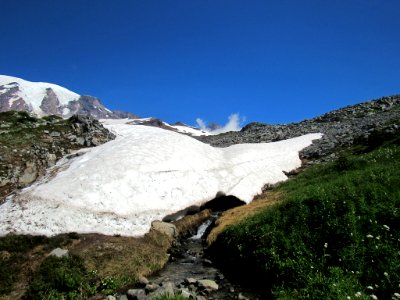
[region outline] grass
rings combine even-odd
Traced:
[[[97,234],[83,234],[71,233],[51,237],[19,235],[10,235],[0,238],[0,299],[13,299],[20,298],[25,294],[25,299],[86,299],[93,295],[106,295],[124,291],[135,286],[139,275],[147,276],[161,269],[168,260],[168,251],[172,243],[169,237],[156,231],[152,230],[143,237],[108,236]],[[208,210],[180,219],[176,224],[180,235],[184,236],[195,226],[202,222],[210,214]],[[70,257],[61,259],[47,256],[53,249],[58,247],[69,250]],[[180,299],[179,295],[172,299]]]
[[[282,199],[278,204],[263,209],[235,225],[228,226],[216,239],[209,249],[214,261],[220,262],[224,269],[237,274],[237,270],[242,269],[241,274],[246,274],[247,280],[264,288],[264,295],[281,299],[370,299],[375,296],[379,299],[395,299],[400,291],[400,150],[397,139],[392,137],[391,143],[387,139],[367,146],[368,153],[357,155],[346,153],[336,162],[307,169],[295,178],[280,185],[274,192],[282,194]]]

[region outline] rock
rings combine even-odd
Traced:
[[[156,284],[152,283],[148,283],[150,284],[146,284],[145,289],[148,293],[150,293],[156,291],[160,286]]]
[[[55,256],[59,258],[66,257],[69,255],[69,251],[65,249],[57,248],[53,250],[49,253],[49,256]]]
[[[129,289],[127,292],[127,298],[130,300],[145,300],[146,298],[146,293],[144,289]]]
[[[61,135],[61,133],[57,131],[52,131],[50,134],[50,136],[54,138],[55,137],[60,137]]]
[[[52,153],[48,153],[47,156],[47,166],[50,167],[55,165],[57,159],[56,155]]]
[[[196,300],[207,300],[207,298],[203,296],[199,295],[197,295],[196,298]]]
[[[35,162],[27,162],[26,165],[26,167],[23,174],[19,177],[18,181],[21,186],[25,186],[35,181],[38,176],[38,170],[36,165]]]
[[[148,283],[149,285],[149,280],[145,277],[143,275],[139,275],[138,277],[138,281],[141,285],[146,286]]]
[[[184,289],[181,290],[181,295],[183,298],[187,298],[188,299],[192,297],[193,295],[188,291]]]
[[[118,300],[128,300],[128,297],[126,295],[122,295],[118,297]]]
[[[82,137],[78,137],[76,138],[76,142],[78,145],[82,145],[82,147],[85,143],[85,139]]]
[[[176,227],[174,224],[160,221],[156,220],[151,223],[151,229],[165,234],[169,237],[171,238],[175,238],[177,236],[177,232]]]
[[[112,296],[113,295],[109,295],[104,299],[107,300],[117,300],[116,297]]]
[[[186,278],[184,282],[186,282],[184,283],[188,285],[192,284],[196,284],[197,282],[197,280],[193,278],[189,277],[190,278]]]
[[[201,287],[206,289],[210,291],[217,290],[218,290],[219,286],[218,285],[215,281],[207,279],[201,279],[203,280],[198,280],[198,285]]]

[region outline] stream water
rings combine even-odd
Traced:
[[[174,283],[177,287],[183,286],[186,278],[193,278],[197,280],[204,279],[209,279],[215,281],[219,286],[218,290],[214,291],[207,295],[205,295],[205,299],[216,299],[220,300],[241,299],[263,299],[260,296],[236,284],[231,283],[227,278],[211,261],[204,257],[204,249],[203,236],[208,226],[212,223],[211,218],[199,226],[197,233],[192,236],[177,241],[170,252],[170,259],[166,266],[159,272],[148,279],[157,284],[170,281]]]

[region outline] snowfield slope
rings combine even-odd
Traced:
[[[312,140],[321,138],[321,134],[311,134],[275,143],[247,144],[234,145],[226,148],[215,148],[181,134],[153,127],[123,124],[122,120],[118,122],[110,122],[106,127],[118,135],[115,140],[86,151],[84,155],[68,160],[62,160],[58,166],[65,170],[46,182],[38,183],[26,189],[0,207],[0,235],[9,233],[54,235],[67,232],[117,234],[128,236],[142,235],[148,231],[152,221],[193,205],[200,205],[212,199],[219,193],[235,196],[248,203],[261,189],[267,183],[275,183],[287,179],[285,173],[302,165],[297,152],[311,144]]]

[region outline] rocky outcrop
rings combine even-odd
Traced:
[[[66,120],[54,116],[41,119],[34,118],[25,112],[7,112],[5,113],[0,113],[0,202],[9,194],[18,188],[22,188],[31,184],[44,175],[47,168],[54,166],[59,159],[75,150],[86,147],[97,146],[115,138],[115,136],[101,125],[97,120],[92,117],[75,115]]]
[[[50,115],[62,115],[62,107],[60,102],[57,96],[53,90],[51,88],[47,88],[46,91],[46,96],[44,97],[40,107],[45,114]]]
[[[384,97],[377,100],[366,102],[336,110],[310,120],[305,120],[299,123],[281,124],[274,125],[259,123],[251,123],[246,126],[239,132],[230,132],[223,134],[212,136],[204,136],[198,137],[199,140],[217,147],[226,147],[234,144],[247,143],[272,142],[295,137],[309,133],[315,133],[319,132],[324,134],[323,138],[314,142],[311,146],[301,151],[301,158],[306,159],[318,159],[322,158],[327,159],[334,157],[336,152],[339,148],[351,145],[360,139],[367,139],[377,131],[389,134],[398,134],[400,131],[400,95]]]

